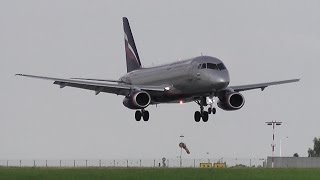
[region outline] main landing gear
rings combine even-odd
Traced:
[[[194,118],[196,122],[199,122],[201,119],[202,117],[203,122],[207,122],[209,118],[209,114],[215,114],[216,112],[216,108],[212,107],[213,102],[214,101],[210,100],[209,101],[210,108],[209,106],[208,111],[204,111],[204,106],[207,106],[208,105],[206,97],[202,97],[201,100],[194,101],[200,106],[200,111],[196,111],[194,114]]]
[[[149,112],[143,109],[141,110],[137,110],[135,113],[135,117],[136,121],[140,121],[141,120],[141,116],[142,117],[144,121],[148,121],[149,119]]]

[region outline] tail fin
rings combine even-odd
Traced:
[[[132,34],[128,19],[125,17],[123,17],[123,24],[125,40],[125,48],[126,56],[127,72],[128,72],[141,68],[141,64],[137,49],[136,48],[135,42]]]

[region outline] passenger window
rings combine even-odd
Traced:
[[[200,69],[202,64],[199,64],[198,67],[198,69]]]
[[[206,63],[203,63],[201,69],[206,69]]]

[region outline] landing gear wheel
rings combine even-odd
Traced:
[[[136,111],[135,113],[135,117],[136,121],[140,121],[142,116],[142,115],[141,111]]]
[[[202,116],[203,122],[207,122],[209,117],[207,110],[206,112],[205,110],[202,114]]]
[[[216,114],[216,108],[212,108],[212,114]]]
[[[143,114],[143,119],[144,121],[148,121],[149,119],[149,112],[148,111],[144,111]]]
[[[212,95],[208,97],[204,96],[195,101],[200,107],[200,111],[196,111],[194,115],[194,118],[196,122],[199,122],[201,119],[202,117],[203,122],[207,122],[209,119],[209,114],[215,114],[216,112],[216,108],[211,106],[213,106],[214,99],[213,101],[214,94],[210,94]],[[208,106],[209,104],[208,111],[206,111],[205,112],[204,107]]]
[[[201,113],[198,111],[197,110],[194,114],[194,118],[196,122],[199,122],[201,118]]]

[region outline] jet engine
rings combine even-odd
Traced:
[[[233,110],[237,110],[243,107],[243,106],[245,102],[244,96],[241,94],[232,90],[228,90],[222,93],[218,96],[219,100],[217,104],[221,109],[229,111]]]
[[[143,109],[147,107],[150,103],[151,101],[151,97],[147,92],[143,91],[134,91],[124,98],[123,103],[123,105],[130,109]]]

